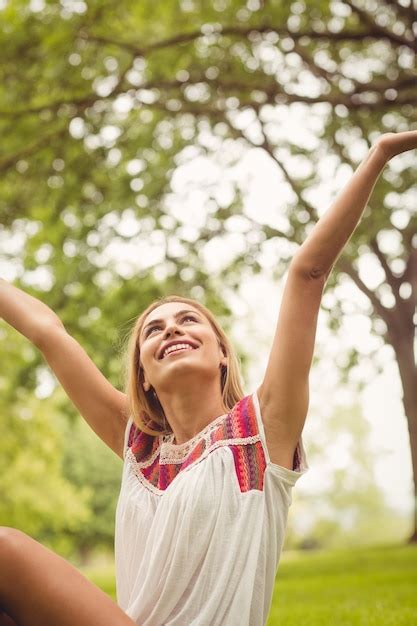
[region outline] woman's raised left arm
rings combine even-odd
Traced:
[[[417,147],[417,131],[382,135],[330,208],[320,219],[292,259],[285,286],[276,330],[264,379],[257,392],[270,455],[272,462],[292,469],[294,451],[301,434],[307,414],[309,401],[309,388],[308,381],[313,355],[318,316],[322,294],[329,275],[334,265],[359,222],[379,175],[388,161],[396,155]]]

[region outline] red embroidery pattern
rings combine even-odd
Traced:
[[[266,461],[262,443],[259,435],[255,409],[252,396],[246,396],[237,403],[230,412],[220,420],[216,419],[213,423],[213,428],[209,426],[201,433],[201,437],[189,450],[185,444],[181,447],[177,446],[170,448],[169,443],[166,447],[168,456],[172,452],[173,457],[169,456],[166,460],[160,458],[162,438],[149,435],[143,432],[134,424],[131,427],[128,439],[128,446],[135,460],[135,468],[153,487],[163,491],[168,487],[180,471],[201,460],[220,446],[228,446],[233,454],[235,468],[241,492],[246,492],[254,489],[263,490]],[[149,424],[154,428],[155,424]]]

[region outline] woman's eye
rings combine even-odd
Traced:
[[[149,328],[146,332],[146,337],[153,333],[154,330],[161,329],[161,327],[160,325],[156,325],[154,326]],[[182,321],[190,320],[194,322],[196,322],[197,321],[195,317],[190,315],[189,315],[182,317]]]

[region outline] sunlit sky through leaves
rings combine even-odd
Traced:
[[[313,368],[310,380],[310,408],[304,435],[305,446],[308,454],[309,441],[320,440],[327,416],[340,404],[349,405],[359,400],[366,418],[372,426],[371,443],[377,479],[389,501],[403,511],[410,511],[412,504],[412,479],[407,427],[401,400],[402,392],[393,351],[372,334],[366,310],[367,298],[347,279],[341,279],[337,288],[346,316],[341,330],[336,337],[327,328],[325,310],[320,313],[315,353],[319,361]],[[294,202],[294,193],[271,158],[261,149],[243,149],[239,142],[219,142],[209,132],[198,139],[202,145],[219,147],[212,157],[200,156],[189,146],[188,155],[173,176],[171,193],[166,199],[166,228],[170,229],[170,214],[183,223],[182,236],[192,242],[197,237],[199,228],[210,218],[208,194],[221,206],[227,207],[233,199],[235,184],[242,190],[244,203],[242,215],[230,218],[225,236],[212,239],[204,248],[203,259],[209,273],[217,276],[220,291],[222,273],[245,244],[245,237],[251,237],[246,216],[285,232],[289,225],[285,207]],[[251,362],[246,388],[248,394],[261,382],[275,328],[284,281],[273,280],[271,276],[279,255],[290,258],[297,249],[297,245],[281,238],[279,245],[269,240],[259,248],[259,252],[263,273],[256,277],[243,277],[238,294],[226,289],[223,294],[234,310],[233,338],[237,346],[249,353]],[[137,242],[113,239],[102,254],[103,267],[110,263],[127,279],[144,268],[152,268],[163,260],[164,253],[162,233],[154,232],[141,246],[141,254],[137,255]],[[278,116],[281,124],[275,130],[274,141],[291,140],[313,151],[319,146],[315,134],[320,128],[323,105],[316,105],[306,118],[304,107],[269,107],[264,115],[272,120]],[[308,191],[306,197],[321,217],[351,174],[349,166],[338,167],[334,157],[324,155],[320,163],[321,183]],[[351,460],[340,438],[339,447],[326,451],[325,458],[312,464],[308,473],[296,487],[301,491],[316,488],[336,466],[349,464]],[[348,387],[340,385],[335,364],[343,365],[341,354],[354,345],[364,356],[351,376],[352,384]],[[363,254],[358,265],[362,279],[374,290],[380,285],[385,275],[374,258]],[[106,217],[121,237],[133,236],[138,230],[134,209],[124,211],[121,221],[111,214]],[[280,156],[294,177],[308,175],[310,166],[307,156],[293,157],[283,149]],[[47,269],[40,267],[26,276],[26,282],[47,289],[51,281]],[[379,242],[383,251],[395,253],[398,243],[392,231],[380,232]],[[4,243],[8,251],[17,253],[25,241],[21,233]],[[408,213],[396,207],[394,189],[390,198],[398,227],[404,224]],[[38,395],[43,398],[51,392],[51,379],[46,375],[40,380]],[[70,132],[75,136],[83,137],[83,122],[79,117],[71,122]],[[100,142],[115,141],[114,132],[110,126],[101,130]],[[143,166],[139,158],[129,163],[130,175],[139,174]],[[359,141],[350,155],[355,159],[364,157],[364,147]],[[378,377],[368,355],[378,359],[384,373]],[[360,380],[367,380],[366,388],[359,394],[353,383]],[[174,242],[170,254],[181,256],[183,252],[181,245]],[[2,274],[9,280],[15,279],[15,269],[11,266]],[[248,128],[251,120],[240,114],[242,127]],[[384,304],[390,307],[390,293],[381,295]],[[332,306],[332,294],[326,292],[323,301]],[[38,260],[42,264],[49,254],[45,248]],[[155,273],[164,278],[164,267],[160,265]],[[400,159],[391,166],[402,168]],[[119,106],[129,106],[124,100]],[[112,155],[117,163],[117,151]],[[134,192],[140,193],[140,183]],[[256,124],[252,134],[256,138]],[[44,301],[49,303],[46,291]]]

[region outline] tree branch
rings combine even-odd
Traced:
[[[363,9],[357,6],[350,0],[342,0],[343,3],[349,6],[354,13],[358,16],[360,21],[366,26],[374,31],[378,32],[380,37],[388,40],[398,45],[409,47],[414,50],[415,46],[415,42],[396,34],[384,27],[379,25],[371,15]]]
[[[378,298],[375,292],[368,288],[361,278],[351,262],[347,258],[342,256],[337,260],[336,267],[348,275],[356,285],[369,299],[375,311],[386,323],[388,327],[392,323],[392,319],[391,311],[384,306]]]
[[[415,308],[417,305],[417,249],[410,247],[410,254],[402,277],[402,281],[411,283],[412,288],[412,294]]]
[[[332,85],[335,79],[342,78],[341,74],[337,72],[332,72],[318,65],[317,64],[312,57],[308,52],[305,47],[295,41],[294,50],[302,60],[305,65],[310,71],[312,74],[319,78],[323,78],[328,84]]]
[[[35,153],[46,145],[50,144],[52,140],[68,134],[68,127],[61,128],[41,137],[40,139],[27,145],[22,149],[10,155],[8,155],[0,159],[0,171],[2,172],[13,166],[21,159],[29,156]]]
[[[96,35],[90,31],[84,30],[80,32],[80,36],[91,41],[113,45],[123,48],[138,56],[145,56],[152,51],[192,42],[208,34],[217,34],[221,36],[230,36],[246,37],[252,33],[268,33],[273,32],[283,37],[289,37],[296,41],[306,38],[311,40],[339,42],[346,41],[362,41],[366,39],[384,39],[395,45],[405,45],[411,48],[413,43],[398,36],[370,21],[367,30],[348,30],[337,32],[325,31],[319,32],[312,29],[299,31],[291,30],[280,25],[223,26],[218,24],[211,33],[205,32],[201,29],[177,35],[160,41],[141,46],[134,42],[118,40],[100,35]]]
[[[376,80],[372,82],[362,83],[355,81],[355,88],[349,93],[353,94],[357,94],[365,92],[373,92],[382,94],[388,89],[395,89],[396,91],[400,91],[404,89],[416,87],[416,74],[403,76],[396,81],[388,80]]]
[[[340,103],[351,110],[378,110],[386,108],[396,107],[406,104],[417,105],[417,95],[411,94],[402,94],[394,100],[384,99],[379,92],[383,90],[380,83],[376,91],[381,97],[374,103],[361,99],[360,91],[373,91],[371,85],[365,86],[357,92],[352,92],[348,94],[324,95],[315,97],[304,96],[295,94],[289,94],[283,90],[282,86],[275,82],[265,86],[265,83],[249,85],[249,89],[260,91],[266,94],[268,104],[282,104],[303,103],[308,104],[327,103],[334,107]],[[84,109],[93,104],[98,100],[106,100],[125,92],[133,87],[124,84],[124,79],[128,70],[126,68],[117,84],[108,96],[102,97],[94,93],[87,94],[80,98],[66,98],[35,107],[31,107],[19,110],[0,111],[0,117],[15,118],[25,115],[38,114],[44,111],[55,111],[64,105],[72,104],[79,108]],[[163,80],[149,81],[142,84],[138,89],[158,89],[169,90],[182,89],[187,85],[202,83],[211,85],[224,94],[236,91],[246,94],[248,90],[248,84],[241,81],[220,79],[208,79],[204,75],[187,81],[173,80]],[[390,83],[390,87],[397,88],[400,83],[408,86],[411,81],[408,77],[396,84]],[[254,103],[249,99],[242,103],[255,108],[259,106],[259,102]]]
[[[18,118],[25,115],[38,114],[45,111],[56,111],[62,106],[68,105],[83,106],[87,106],[91,105],[100,98],[97,94],[91,93],[79,98],[66,98],[44,104],[39,106],[7,111],[7,110],[0,111],[0,118]]]
[[[260,91],[266,94],[268,104],[280,104],[303,103],[309,104],[327,103],[333,106],[341,104],[350,109],[373,110],[379,110],[406,104],[417,104],[417,94],[406,94],[398,96],[395,100],[389,100],[383,97],[379,93],[379,99],[374,102],[369,102],[358,93],[328,95],[326,94],[314,97],[291,94],[284,91],[282,87],[275,82],[268,85],[263,84],[259,85],[254,84],[249,86],[251,90],[255,90]],[[248,85],[242,82],[233,80],[226,80],[222,78],[217,78],[212,80],[205,79],[197,82],[202,82],[211,83],[225,92],[229,92],[233,90],[244,93],[248,91]],[[250,100],[245,103],[255,106]],[[368,87],[368,92],[373,90]]]
[[[395,298],[398,304],[400,301],[400,296],[399,291],[402,281],[393,274],[385,256],[380,249],[376,237],[373,237],[369,243],[370,247],[378,259],[385,273],[386,279],[392,290],[394,294]]]
[[[412,29],[413,25],[417,20],[417,12],[413,5],[413,0],[410,1],[409,7],[403,6],[394,0],[382,0],[386,5],[394,10],[402,19],[406,20],[409,24]]]
[[[262,132],[264,139],[262,146],[264,149],[278,165],[283,174],[285,179],[291,187],[294,193],[296,194],[298,201],[309,214],[312,220],[317,221],[318,217],[317,212],[311,204],[302,197],[302,189],[300,186],[289,173],[283,163],[279,160],[264,131],[262,123],[260,121],[262,128]],[[303,242],[297,242],[300,244]]]

